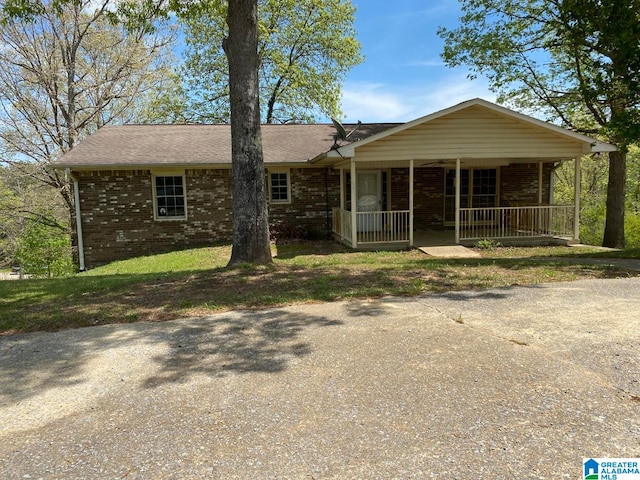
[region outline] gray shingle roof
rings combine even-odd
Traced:
[[[121,125],[117,126],[106,126],[87,138],[55,162],[53,166],[75,168],[167,166],[196,165],[231,165],[231,134],[229,125]],[[283,163],[305,163],[310,159],[330,149],[334,143],[335,128],[331,124],[262,125],[264,160],[266,164]],[[338,143],[344,145],[367,137],[398,125],[394,124],[365,124],[346,140]],[[352,131],[356,125],[344,125],[347,132]]]

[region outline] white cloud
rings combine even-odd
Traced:
[[[380,121],[394,122],[398,118],[405,116],[410,108],[406,103],[404,98],[396,93],[385,84],[361,82],[350,82],[344,85],[342,96],[342,110],[346,117],[345,121],[349,122],[359,120],[366,122],[373,122]]]
[[[365,122],[405,122],[424,116],[474,98],[481,98],[494,102],[497,96],[489,90],[487,83],[480,79],[471,81],[464,75],[455,74],[439,78],[435,83],[426,83],[420,86],[412,85],[398,85],[379,83],[357,82],[346,82],[343,88],[342,107],[345,117],[344,121],[348,123],[358,120]]]

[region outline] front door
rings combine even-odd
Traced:
[[[382,192],[381,171],[363,171],[357,173],[357,213],[367,213],[364,215],[358,215],[357,230],[360,232],[380,231],[382,224],[381,212],[382,204]]]

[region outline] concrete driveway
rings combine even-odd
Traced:
[[[291,307],[260,312],[238,312],[172,322],[106,326],[63,332],[20,335],[0,338],[0,479],[414,479],[581,478],[583,457],[634,457],[640,455],[640,278],[588,281],[405,298],[393,298]]]

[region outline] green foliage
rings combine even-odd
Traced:
[[[597,157],[583,157],[581,164],[582,168],[581,189],[581,215],[580,239],[583,243],[594,245],[602,245],[605,225],[608,170],[607,158]],[[628,248],[640,248],[640,148],[631,145],[627,156],[628,172],[626,180],[626,205],[625,222],[626,242]],[[573,204],[574,165],[571,161],[560,166],[555,172],[556,178],[554,191],[555,203],[560,204]]]
[[[474,246],[476,248],[482,250],[492,251],[496,248],[498,248],[502,246],[502,244],[491,239],[480,239],[482,240],[478,240]]]
[[[73,211],[73,199],[65,174],[50,167],[51,163],[72,148],[81,140],[106,124],[136,121],[175,119],[173,99],[160,98],[159,102],[168,107],[159,114],[151,115],[146,106],[175,84],[175,75],[171,76],[169,49],[174,36],[169,30],[155,31],[142,21],[144,15],[152,15],[157,8],[151,0],[124,2],[106,0],[97,4],[89,0],[12,0],[12,3],[0,2],[3,18],[0,38],[0,159],[14,169],[9,177],[30,178],[29,189],[10,186],[21,201],[20,215],[26,218],[34,216],[33,200],[24,198],[37,188],[31,188],[34,180],[42,187],[40,193],[47,206],[63,204],[64,209],[58,214],[67,223]],[[60,198],[56,201],[50,200],[50,191]],[[130,21],[125,21],[124,15],[130,16]],[[122,10],[116,14],[118,4]]]
[[[627,213],[625,229],[626,229],[626,237],[628,248],[640,248],[640,214],[636,212],[632,213]]]
[[[342,0],[259,0],[259,15],[260,99],[263,121],[267,123],[311,122],[319,112],[329,116],[339,116],[340,85],[347,71],[362,61],[360,45],[356,39],[353,25],[355,8],[349,2]],[[210,122],[229,122],[228,73],[227,60],[221,46],[227,34],[226,18],[226,4],[217,0],[208,0],[199,5],[196,12],[190,10],[182,15],[187,46],[185,75],[191,96],[192,120]]]
[[[17,238],[20,227],[19,223],[13,213],[18,209],[20,202],[16,194],[4,184],[0,176],[0,265],[10,263],[17,247]]]
[[[24,273],[36,277],[59,277],[69,275],[74,271],[70,247],[71,243],[69,234],[47,224],[53,221],[49,212],[42,215],[43,222],[31,220],[28,221],[23,234],[19,241],[15,256],[17,261],[21,266]]]

